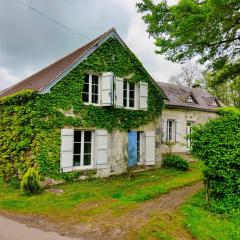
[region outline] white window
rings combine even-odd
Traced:
[[[128,82],[127,80],[124,80],[123,87],[123,106],[125,107],[134,108],[135,106],[135,94],[136,96],[135,89],[135,83]]]
[[[82,99],[85,103],[89,103],[98,104],[99,102],[99,77],[98,75],[86,74],[85,73],[84,85],[83,90]]]
[[[195,102],[192,96],[190,95],[187,99],[187,103],[195,103]]]
[[[93,132],[91,131],[85,131],[75,130],[74,133],[74,140],[73,159],[73,167],[87,167],[92,166],[93,152],[92,150],[93,148],[92,144],[93,136]]]
[[[166,139],[168,141],[175,141],[175,120],[167,120],[167,132],[166,130],[167,134]]]

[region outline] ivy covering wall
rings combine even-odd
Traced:
[[[115,129],[126,131],[137,127],[153,120],[160,114],[163,107],[163,102],[161,94],[152,81],[140,62],[129,49],[124,48],[116,39],[111,38],[101,46],[60,81],[51,89],[51,93],[42,95],[32,91],[28,90],[0,99],[0,173],[6,181],[16,180],[20,180],[28,167],[37,165],[40,173],[43,177],[48,176],[56,179],[63,178],[75,178],[79,173],[75,172],[67,174],[60,174],[60,129],[65,126],[69,126],[89,128],[102,128],[111,131]],[[131,76],[130,81],[135,82],[144,81],[148,83],[148,111],[119,109],[111,107],[99,107],[91,105],[84,105],[81,97],[82,93],[84,78],[84,74],[88,71],[93,71],[97,73],[108,72],[112,72],[118,77]],[[64,116],[65,111],[73,111],[74,117]]]

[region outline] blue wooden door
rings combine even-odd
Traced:
[[[128,166],[131,167],[135,166],[137,163],[137,132],[135,131],[130,131],[128,134]]]

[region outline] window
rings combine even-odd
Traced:
[[[91,166],[92,164],[92,131],[80,131],[76,130],[78,131],[74,131],[74,151],[73,162],[73,166],[83,166],[81,167]]]
[[[167,120],[167,136],[166,140],[169,141],[175,141],[175,121],[173,120]]]
[[[187,103],[195,103],[195,102],[192,96],[190,95],[187,99]]]
[[[124,80],[123,89],[123,106],[126,107],[134,108],[135,106],[135,83],[131,83],[126,80]]]
[[[214,99],[211,105],[211,106],[216,107],[218,107],[219,106],[216,100]]]
[[[84,84],[82,97],[83,101],[87,103],[91,103],[98,104],[99,102],[99,76],[90,74],[85,74]]]
[[[188,135],[192,133],[192,127],[194,123],[195,122],[189,121],[187,121],[186,128],[186,135]],[[187,138],[187,149],[190,149],[191,144],[191,140]]]

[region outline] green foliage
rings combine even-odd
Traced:
[[[210,121],[205,125],[198,126],[193,128],[193,132],[190,136],[192,149],[191,150],[192,154],[204,162],[205,167],[204,171],[205,181],[209,198],[216,209],[216,204],[222,202],[222,206],[219,205],[221,212],[224,204],[231,202],[231,207],[235,207],[239,204],[240,188],[240,140],[240,111],[233,108],[228,108],[219,110],[220,117],[214,120]]]
[[[169,154],[165,154],[163,158],[163,163],[164,167],[173,168],[179,169],[180,170],[185,171],[189,169],[189,163],[181,157],[177,155]]]
[[[206,81],[208,90],[222,102],[226,105],[229,106],[229,105],[234,106],[238,108],[240,108],[240,75],[238,71],[239,71],[240,67],[240,60],[238,63],[234,64],[228,64],[224,66],[224,68],[218,71],[211,72],[211,71],[206,73],[205,76]]]
[[[204,192],[201,192],[196,195],[181,208],[181,212],[185,215],[184,224],[192,234],[195,239],[202,240],[216,239],[227,240],[240,240],[240,231],[239,227],[240,223],[240,212],[238,211],[234,213],[232,211],[231,215],[221,214],[217,214],[209,210],[212,209],[207,208],[205,204],[205,199]]]
[[[22,192],[29,194],[36,194],[40,192],[42,188],[41,187],[40,177],[37,170],[34,168],[29,168],[23,177],[22,181],[21,182],[20,188]]]
[[[163,106],[162,96],[159,90],[154,84],[140,62],[129,49],[123,47],[116,39],[111,38],[106,42],[81,63],[52,88],[49,94],[40,95],[35,92],[28,91],[24,91],[15,95],[0,99],[0,173],[6,182],[13,178],[21,179],[28,168],[37,164],[41,176],[47,176],[57,179],[61,178],[70,179],[78,178],[80,173],[66,174],[60,174],[60,129],[66,126],[70,126],[84,128],[103,128],[109,131],[116,129],[123,131],[127,131],[131,129],[136,128],[153,120],[160,114]],[[126,76],[132,76],[129,81],[136,82],[143,81],[147,82],[149,87],[148,98],[148,110],[144,111],[138,110],[116,109],[112,107],[99,107],[91,105],[84,105],[81,96],[84,80],[84,74],[88,71],[93,71],[98,73],[107,72],[112,72],[117,76],[121,77]],[[63,112],[74,112],[74,117],[65,116]]]
[[[155,4],[153,0],[142,0],[142,2],[137,4],[138,11],[145,14],[142,18],[148,26],[147,31],[156,40],[155,44],[157,47],[157,53],[166,55],[167,59],[176,62],[184,62],[197,56],[200,57],[200,63],[207,63],[214,74],[216,73],[215,86],[219,83],[225,82],[230,79],[234,82],[239,82],[240,67],[239,66],[239,46],[240,10],[239,0],[232,0],[228,1],[224,0],[206,0],[202,1],[192,0],[180,0],[177,4],[169,6],[166,0]]]

